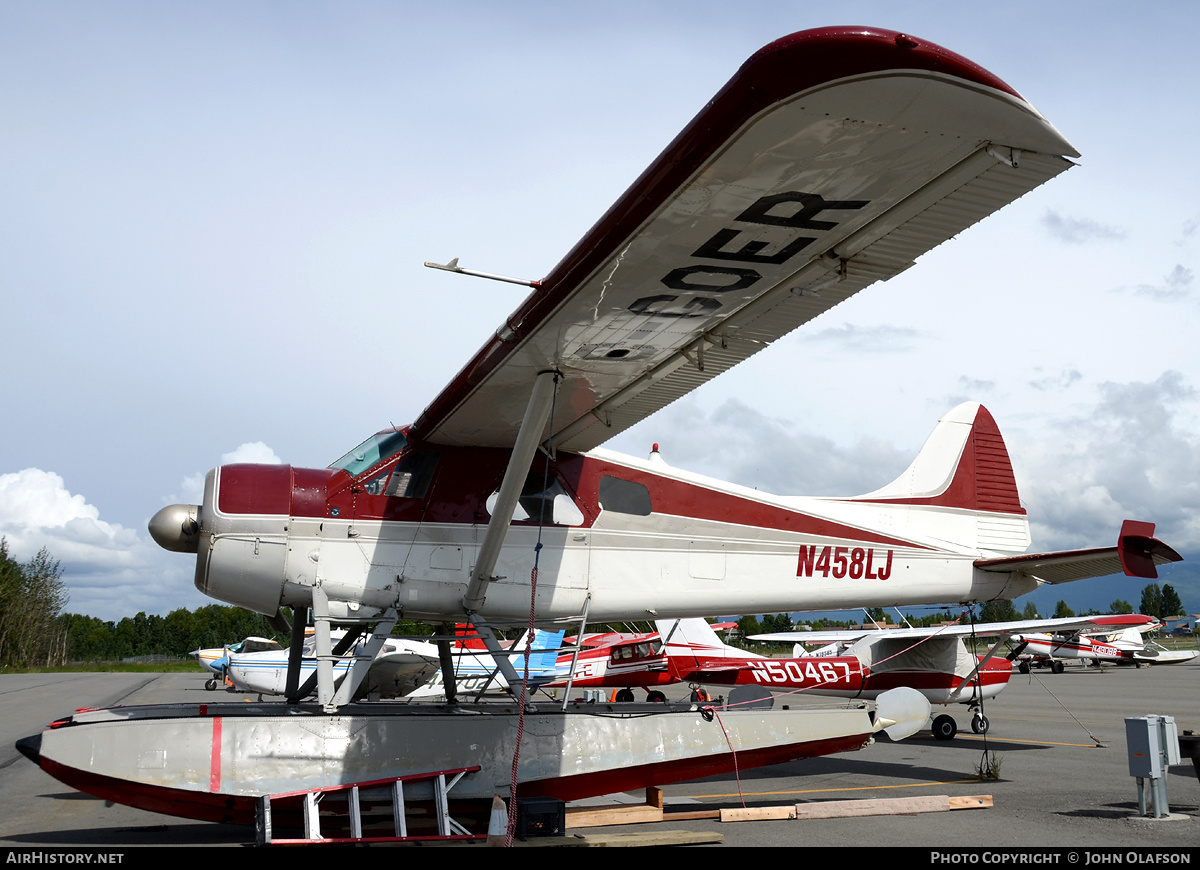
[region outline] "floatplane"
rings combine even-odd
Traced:
[[[293,607],[297,632],[312,618],[316,639],[318,704],[137,708],[81,712],[23,745],[48,772],[74,787],[117,801],[198,818],[248,819],[257,794],[477,765],[456,787],[456,796],[491,798],[520,748],[516,793],[573,799],[861,747],[881,728],[898,737],[923,725],[929,710],[921,695],[900,689],[854,709],[720,713],[655,703],[647,716],[628,705],[524,713],[524,704],[467,713],[460,705],[414,712],[351,702],[357,681],[398,619],[475,624],[497,661],[504,661],[495,626],[959,602],[1015,597],[1042,585],[1121,570],[1145,577],[1172,555],[1145,524],[1103,553],[1027,555],[1029,527],[999,430],[986,408],[969,403],[947,413],[909,471],[888,486],[855,499],[776,496],[600,449],[604,442],[865,288],[910,268],[916,258],[1070,167],[1078,152],[1016,90],[978,65],[927,41],[880,29],[842,27],[796,32],[756,52],[568,254],[541,281],[411,426],[383,429],[327,468],[233,464],[208,472],[202,504],[164,507],[149,523],[158,544],[196,558],[195,585],[214,598],[272,616]],[[332,627],[358,625],[373,638],[346,680],[333,678]],[[474,276],[455,259],[437,268]]]

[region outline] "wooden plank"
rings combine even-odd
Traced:
[[[720,816],[720,809],[705,810],[681,811],[664,812],[663,821],[668,822],[694,820],[719,820]]]
[[[993,804],[993,800],[991,795],[980,795],[976,796],[964,796],[950,797],[950,809],[954,810],[961,809],[992,808]]]
[[[751,808],[739,808],[721,809],[720,814],[720,821],[725,822],[768,820],[797,819],[796,806],[786,806]]]
[[[513,845],[521,848],[590,847],[628,847],[715,844],[724,843],[724,835],[719,833],[678,831],[650,831],[646,832],[590,834],[571,834],[565,837],[543,837],[531,839],[527,841],[515,841]]]
[[[796,819],[821,819],[950,811],[950,796],[944,795],[903,798],[867,800],[854,800],[819,802],[796,805]]]
[[[565,824],[567,829],[572,829],[601,826],[658,822],[663,821],[663,812],[660,808],[643,805],[632,805],[615,807],[584,807],[567,809],[565,815]]]

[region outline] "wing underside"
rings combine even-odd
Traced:
[[[1076,152],[1031,106],[1002,82],[950,52],[887,32],[842,28],[793,35],[757,53],[539,286],[423,414],[412,431],[426,441],[467,446],[511,447],[538,372],[554,369],[562,374],[551,429],[556,448],[590,450],[871,284],[906,270],[922,254],[1066,169]]]

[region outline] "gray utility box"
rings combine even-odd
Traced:
[[[1145,780],[1149,779],[1151,786],[1151,801],[1154,807],[1154,815],[1157,819],[1169,813],[1166,786],[1167,767],[1181,763],[1177,730],[1174,718],[1167,716],[1144,716],[1125,720],[1130,775],[1137,779],[1140,815],[1146,815]]]

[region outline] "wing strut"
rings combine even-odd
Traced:
[[[513,516],[526,477],[550,415],[559,375],[557,371],[550,370],[538,373],[511,455],[471,578],[467,592],[462,602],[467,614],[475,614],[485,603],[486,590]]]
[[[513,516],[526,477],[552,411],[554,398],[560,376],[557,371],[547,370],[538,374],[519,430],[467,591],[462,603],[470,621],[477,629],[484,643],[512,690],[522,681],[510,659],[502,650],[493,630],[478,618],[477,613],[485,602],[487,586],[493,578],[492,574]]]

